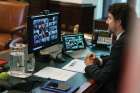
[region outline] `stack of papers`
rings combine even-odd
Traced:
[[[66,81],[72,77],[77,73],[75,72],[73,72],[61,69],[52,67],[46,67],[34,74],[35,75],[39,77],[46,78],[54,79],[62,81]]]
[[[85,68],[86,66],[83,60],[75,59],[72,60],[72,61],[62,68],[63,69],[67,70],[72,71],[78,72],[85,73]]]

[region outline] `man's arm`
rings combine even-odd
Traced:
[[[111,70],[113,67],[113,63],[110,61],[105,64],[103,65],[105,66],[96,65],[98,64],[88,65],[85,69],[86,75],[93,79],[98,83],[98,82],[102,82],[103,83],[109,80],[111,75],[113,74],[113,70]]]

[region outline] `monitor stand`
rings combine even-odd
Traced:
[[[60,46],[57,45],[55,45],[53,46],[48,48],[42,51],[43,50],[34,53],[36,61],[39,62],[49,62],[53,60],[55,62],[65,62],[68,60],[66,59],[71,59],[71,57],[67,54],[65,52],[62,47],[63,46],[58,45]]]
[[[35,60],[38,62],[49,62],[53,59],[51,55],[46,53],[47,54],[41,54],[39,50],[38,52],[36,52],[34,53],[35,57]]]

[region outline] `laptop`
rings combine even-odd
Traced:
[[[86,43],[84,37],[84,35],[82,34],[68,34],[70,35],[66,34],[68,35],[64,35],[62,36],[63,44],[63,53],[66,55],[68,55],[73,58],[83,58],[87,56],[87,55],[91,53],[89,49],[86,47]]]

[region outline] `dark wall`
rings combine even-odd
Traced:
[[[74,27],[74,26],[78,24],[79,26],[79,31],[82,32],[92,33],[93,27],[94,10],[95,6],[94,6],[91,4],[81,4],[67,3],[55,1],[45,0],[25,0],[30,4],[29,9],[29,15],[35,15],[40,13],[40,11],[48,9],[53,11],[57,11],[60,12],[61,16],[61,26],[62,30],[68,31],[72,32]]]
[[[82,32],[86,32],[90,33],[92,32],[94,13],[94,8],[96,7],[91,4],[81,4],[67,3],[55,1],[51,1],[49,5],[49,9],[55,11],[59,11],[61,15],[61,22],[62,30],[69,31],[73,31],[74,26],[77,24],[79,24],[79,31]]]
[[[25,0],[30,4],[29,11],[29,15],[32,15],[39,14],[40,11],[46,9],[48,9],[49,4],[49,0]]]

